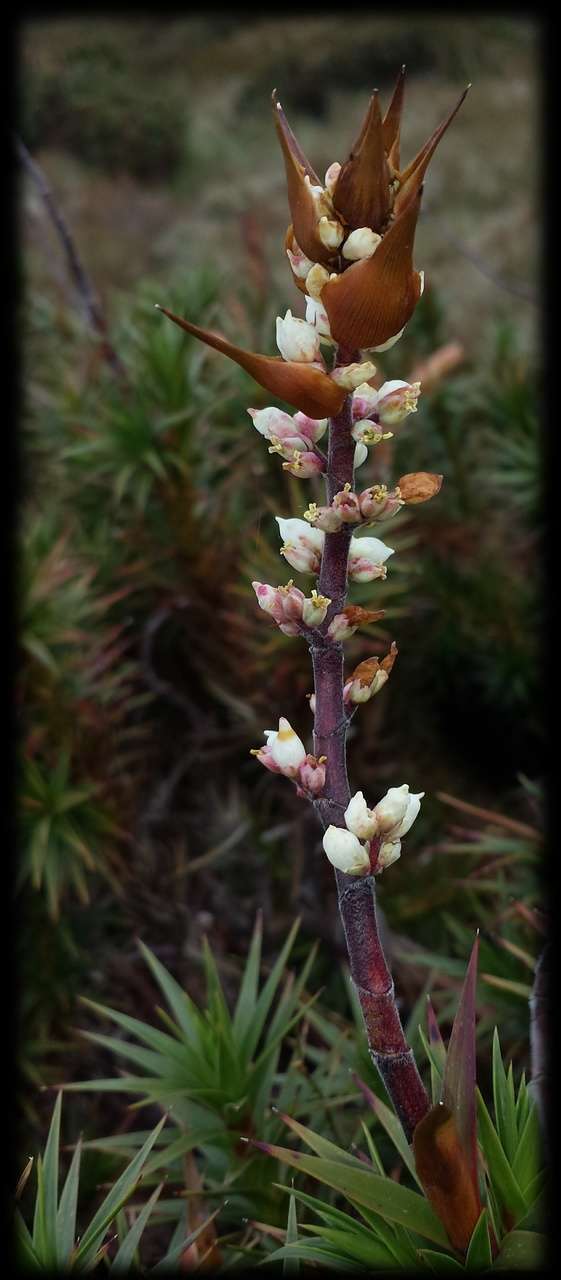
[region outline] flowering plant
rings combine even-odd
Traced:
[[[388,679],[398,652],[394,642],[385,658],[371,657],[345,677],[343,643],[358,628],[383,614],[347,604],[348,581],[364,583],[385,579],[393,548],[361,531],[397,513],[406,504],[422,503],[438,493],[443,477],[426,472],[403,475],[391,489],[380,483],[355,493],[354,474],[374,448],[416,413],[421,384],[394,379],[377,386],[373,354],[397,343],[423,291],[423,274],[413,267],[413,244],[427,166],[468,91],[405,168],[399,156],[404,84],[403,67],[386,113],[382,117],[377,90],[372,96],[360,133],[345,163],[332,162],[322,184],[291,130],[277,94],[273,93],[274,121],[285,164],[291,220],[284,245],[295,285],[306,299],[306,319],[287,313],[277,319],[276,336],[280,357],[243,351],[221,336],[161,308],[176,324],[237,362],[263,387],[296,409],[294,415],[274,406],[248,411],[255,427],[291,474],[302,479],[324,474],[326,505],[309,504],[301,519],[277,517],[282,555],[296,572],[319,578],[309,597],[290,580],[285,586],[253,582],[258,605],[288,637],[302,636],[309,645],[314,674],[314,691],[310,701],[314,717],[313,752],[309,752],[285,717],[265,733],[266,743],[253,753],[268,770],[285,775],[314,806],[324,831],[323,848],[336,870],[339,900],[353,976],[363,1010],[370,1048],[409,1139],[429,1108],[428,1098],[403,1034],[376,922],[374,879],[400,857],[402,841],[418,813],[423,792],[412,796],[406,783],[394,786],[370,809],[360,791],[351,797],[346,768],[346,729],[359,704],[378,694]],[[327,453],[319,446],[327,434]]]
[[[375,881],[401,856],[402,842],[417,817],[424,792],[412,793],[407,783],[397,783],[370,807],[362,792],[351,793],[346,766],[347,728],[359,705],[381,692],[398,657],[395,641],[385,657],[371,656],[345,676],[343,643],[356,629],[380,618],[384,611],[347,604],[348,581],[366,583],[385,578],[394,548],[362,531],[395,515],[404,505],[424,503],[439,492],[443,476],[424,471],[404,474],[390,487],[379,482],[360,491],[354,476],[372,449],[392,436],[417,410],[421,383],[395,379],[379,384],[373,356],[398,342],[423,291],[423,274],[413,266],[413,244],[427,166],[468,90],[407,167],[400,164],[400,132],[404,84],[403,68],[386,113],[382,118],[377,91],[372,96],[360,133],[345,163],[331,163],[322,184],[294,136],[277,96],[273,93],[274,120],[285,164],[291,220],[284,245],[295,285],[306,297],[305,319],[288,312],[277,320],[276,335],[280,358],[243,351],[227,340],[161,308],[176,324],[236,361],[264,388],[297,410],[293,415],[273,405],[248,411],[255,427],[291,474],[301,479],[324,475],[326,494],[324,506],[311,501],[301,518],[276,517],[281,539],[280,553],[295,571],[318,578],[309,596],[290,579],[285,586],[253,581],[258,605],[287,636],[306,639],[315,677],[310,703],[314,718],[312,753],[283,715],[253,754],[265,768],[290,780],[300,796],[312,803],[323,829],[323,848],[334,869],[352,977],[363,1014],[370,1051],[402,1126],[406,1145],[412,1143],[416,1175],[455,1248],[465,1253],[479,1221],[481,1205],[475,1149],[474,1073],[475,945],[449,1049],[447,1074],[439,1104],[432,1104],[403,1031],[377,923]],[[290,1163],[290,1152],[265,1148]]]

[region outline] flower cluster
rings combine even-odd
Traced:
[[[339,870],[349,875],[379,874],[399,858],[401,851],[401,840],[409,831],[419,812],[424,792],[411,795],[407,783],[397,787],[391,788],[372,810],[368,808],[363,793],[358,791],[352,798],[344,813],[345,827],[328,826],[323,836],[323,847],[330,862]]]
[[[331,600],[313,590],[310,597],[305,597],[304,593],[290,580],[286,586],[273,587],[255,580],[252,584],[258,603],[262,610],[271,616],[284,634],[291,636],[299,634],[303,629],[318,627],[325,619]]]
[[[278,730],[264,730],[266,741],[265,745],[250,752],[269,770],[281,774],[295,782],[298,794],[304,798],[313,799],[321,794],[325,785],[326,769],[325,757],[318,758],[306,752],[305,746],[285,717],[280,717]]]
[[[324,335],[349,350],[384,350],[398,340],[423,290],[422,274],[413,269],[412,252],[425,172],[436,148],[466,94],[407,167],[400,166],[400,135],[404,88],[403,68],[386,114],[382,117],[377,90],[372,96],[360,133],[345,164],[331,163],[322,184],[292,132],[277,96],[273,94],[275,122],[285,164],[288,198],[292,221],[287,231],[285,245],[295,284],[321,308]]]
[[[281,553],[292,567],[303,573],[319,573],[325,538],[325,529],[315,528],[310,519],[310,512],[314,513],[315,504],[311,504],[305,519],[276,517],[282,539]],[[348,565],[348,574],[351,581],[366,582],[379,578],[385,579],[387,572],[384,562],[395,552],[379,539],[370,537],[352,538],[350,542]],[[341,520],[337,516],[338,524],[328,531],[333,532],[341,526]]]

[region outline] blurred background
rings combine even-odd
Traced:
[[[23,165],[20,193],[24,386],[20,560],[20,1018],[22,1144],[36,1143],[50,1114],[53,1096],[40,1086],[110,1074],[108,1052],[76,1035],[92,1017],[77,1001],[82,994],[150,1020],[155,994],[135,941],[140,937],[197,999],[202,991],[201,939],[209,938],[227,993],[236,989],[258,907],[264,913],[264,964],[270,964],[296,915],[302,922],[294,953],[300,961],[321,941],[308,985],[339,1028],[353,1025],[333,880],[313,816],[288,784],[261,769],[248,753],[282,714],[310,741],[310,673],[306,646],[281,636],[256,606],[250,580],[285,581],[272,515],[302,515],[316,484],[287,477],[253,429],[245,409],[271,403],[243,372],[187,337],[153,310],[157,301],[253,350],[274,352],[274,317],[299,304],[282,248],[288,216],[282,161],[271,124],[270,93],[275,85],[297,135],[319,174],[351,148],[373,87],[387,100],[402,62],[408,69],[402,152],[408,160],[450,109],[468,80],[474,87],[432,161],[416,243],[415,264],[426,271],[426,291],[401,343],[378,359],[384,377],[423,378],[419,413],[361,469],[361,486],[419,468],[444,473],[443,491],[432,503],[397,518],[379,532],[396,550],[386,582],[353,587],[353,601],[387,611],[382,623],[348,642],[349,668],[396,640],[400,654],[389,685],[353,719],[349,751],[351,784],[373,802],[403,780],[427,795],[401,860],[380,883],[379,899],[404,1019],[428,989],[443,1019],[454,1004],[475,928],[482,930],[479,1000],[483,1076],[488,1069],[490,1028],[499,1021],[503,1046],[522,1067],[528,1063],[527,1001],[540,940],[539,883],[543,727],[540,683],[541,551],[541,448],[539,422],[539,30],[526,18],[417,16],[349,14],[253,21],[234,16],[158,21],[106,17],[28,22],[21,30],[19,133],[47,182],[98,299],[106,336],[92,328],[38,183]],[[92,1094],[72,1100],[70,1128],[92,1137],[122,1124],[124,1099]]]

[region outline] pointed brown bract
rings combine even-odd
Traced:
[[[414,271],[412,257],[415,232],[421,196],[419,191],[403,214],[391,224],[374,255],[369,259],[354,263],[335,280],[328,281],[322,290],[321,299],[327,313],[333,338],[348,350],[367,349],[381,345],[400,331],[410,318],[421,293],[421,282],[418,272]]]
[[[374,611],[366,609],[358,605],[348,605],[342,611],[348,621],[350,626],[356,627],[380,620],[386,614],[384,609]]]
[[[399,171],[400,155],[400,138],[401,118],[403,106],[405,82],[405,64],[401,69],[392,97],[382,124],[384,148],[391,168],[395,171]]]
[[[341,408],[346,394],[327,374],[306,364],[293,362],[246,351],[232,344],[220,335],[203,329],[180,317],[163,307],[157,308],[187,332],[230,358],[247,371],[258,384],[310,417],[317,419],[337,414]]]
[[[288,198],[295,238],[303,252],[314,262],[329,263],[333,255],[322,243],[317,230],[318,214],[314,197],[310,188],[310,184],[321,186],[320,181],[305,156],[289,126],[284,112],[274,92],[272,96],[275,125],[283,154],[286,173]]]
[[[340,173],[333,194],[333,201],[336,212],[342,216],[352,229],[367,226],[378,232],[386,223],[390,208],[390,176],[384,148],[384,139],[378,92],[374,92],[371,98],[367,114],[358,139]]]
[[[427,1196],[444,1227],[453,1246],[462,1252],[466,1252],[480,1213],[479,1199],[475,1192],[470,1174],[470,1169],[460,1139],[454,1117],[447,1106],[439,1104],[429,1111],[416,1127],[413,1136],[413,1148],[417,1173]]]
[[[468,85],[447,118],[441,123],[421,149],[413,160],[400,176],[400,186],[394,202],[394,212],[397,218],[419,191],[430,161],[441,139],[444,135],[466,97],[470,87]]]

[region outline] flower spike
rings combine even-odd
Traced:
[[[156,307],[187,332],[232,359],[249,373],[259,385],[290,404],[311,418],[318,419],[338,413],[345,398],[345,392],[323,371],[308,364],[247,352],[231,343],[220,335],[202,328],[176,315],[164,307]]]

